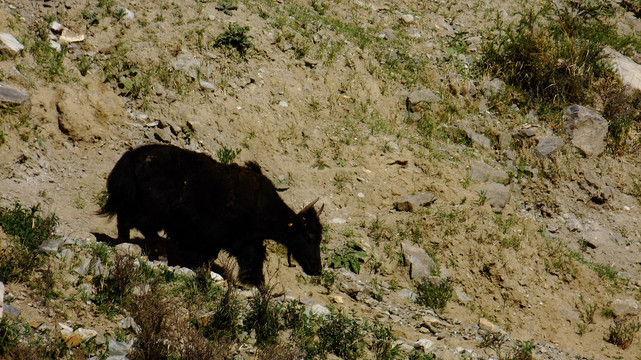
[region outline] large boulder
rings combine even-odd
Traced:
[[[565,128],[570,137],[572,144],[584,152],[588,156],[593,156],[601,154],[605,149],[608,130],[608,122],[599,114],[587,108],[580,105],[571,105],[565,109]]]

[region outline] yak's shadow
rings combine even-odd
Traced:
[[[229,269],[219,265],[214,262],[215,259],[208,258],[202,251],[192,250],[163,238],[163,242],[167,253],[167,262],[169,266],[178,266],[190,268],[194,270],[202,266],[208,266],[211,270],[224,276],[229,273]],[[135,237],[126,242],[140,246],[146,256],[151,260],[160,260],[157,251],[143,238]],[[97,240],[113,247],[124,242],[103,233],[92,233]]]

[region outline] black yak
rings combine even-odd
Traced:
[[[296,214],[283,202],[273,184],[262,172],[258,164],[249,161],[245,166],[221,164],[207,155],[169,145],[154,144],[142,146],[124,153],[109,175],[107,181],[108,200],[98,213],[112,217],[116,215],[119,241],[129,241],[130,229],[136,228],[156,247],[164,242],[157,233],[162,229],[167,234],[167,245],[177,251],[169,254],[169,262],[194,268],[216,258],[221,249],[235,257],[239,265],[239,281],[259,286],[264,282],[262,267],[266,254],[263,243],[264,239],[272,239],[286,246],[305,272],[310,275],[320,275],[322,268],[320,254],[322,227],[318,214],[313,206],[315,201]]]

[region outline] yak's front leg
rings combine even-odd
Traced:
[[[236,258],[239,265],[239,278],[240,282],[254,285],[257,287],[261,287],[264,283],[263,268],[263,264],[266,257],[266,252],[264,247],[261,242],[260,244],[246,246],[238,250],[238,252],[233,254]]]

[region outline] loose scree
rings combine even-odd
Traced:
[[[236,164],[224,165],[207,155],[169,145],[154,144],[142,146],[124,153],[109,175],[107,181],[108,200],[99,213],[111,217],[116,216],[119,242],[129,241],[131,228],[138,229],[152,246],[162,252],[166,242],[157,234],[162,229],[167,235],[166,248],[173,249],[168,254],[170,264],[194,267],[200,266],[217,257],[220,250],[224,250],[237,259],[239,267],[239,281],[259,286],[264,283],[263,268],[266,252],[263,243],[264,239],[271,239],[283,244],[308,275],[320,275],[322,268],[320,254],[322,227],[319,218],[322,208],[317,212],[314,207],[316,200],[297,213],[288,207],[280,197],[271,181],[262,173],[259,165],[251,161],[242,166]]]

